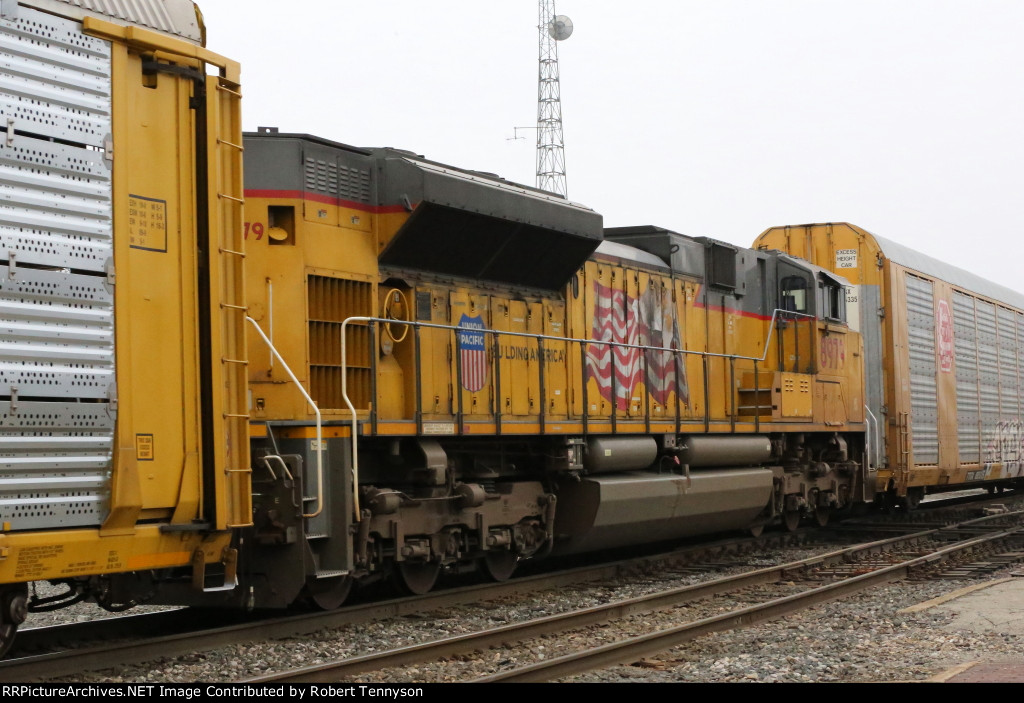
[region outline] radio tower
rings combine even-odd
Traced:
[[[557,43],[568,38],[573,30],[572,22],[565,15],[555,15],[555,0],[539,0],[539,73],[537,139],[537,185],[539,189],[565,196],[567,192],[557,48]]]

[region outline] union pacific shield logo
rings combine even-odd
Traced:
[[[476,392],[482,389],[486,383],[488,370],[486,347],[486,334],[476,331],[487,329],[481,316],[471,317],[463,314],[458,324],[457,340],[461,361],[462,387],[471,392]]]

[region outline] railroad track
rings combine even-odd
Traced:
[[[127,665],[194,654],[231,644],[304,636],[322,630],[410,615],[477,602],[514,597],[573,585],[630,578],[652,569],[665,569],[683,573],[706,572],[741,564],[751,552],[771,546],[792,548],[814,537],[813,531],[727,539],[612,562],[580,566],[556,572],[527,575],[505,582],[467,585],[428,594],[354,605],[328,612],[321,611],[262,618],[250,616],[239,623],[237,616],[218,617],[208,612],[183,609],[23,630],[18,636],[12,657],[0,662],[0,683],[44,680],[58,670],[64,677],[83,672],[122,668]]]
[[[505,583],[466,586],[421,596],[352,606],[334,611],[236,621],[232,618],[219,619],[211,629],[209,611],[197,613],[186,609],[169,612],[130,616],[76,624],[22,630],[13,653],[27,655],[0,662],[0,682],[44,680],[58,671],[67,675],[195,654],[230,644],[305,636],[320,630],[421,613],[476,602],[512,597],[576,584],[632,578],[650,569],[666,569],[680,574],[708,572],[741,565],[749,553],[769,547],[792,547],[827,533],[807,530],[796,533],[767,533],[759,539],[743,538],[727,539],[610,563],[579,567],[554,574],[546,573],[521,577]],[[842,531],[844,539],[879,529],[876,521],[859,520]],[[82,647],[82,643],[91,640],[107,643],[122,638],[124,642]],[[55,649],[73,642],[76,648],[36,654],[47,649]],[[921,527],[922,523],[897,526],[899,532]],[[626,604],[624,614],[646,605]],[[512,629],[498,634],[498,639],[512,637]],[[163,636],[140,639],[139,632]],[[943,525],[946,519],[931,518],[936,525]],[[893,515],[881,520],[892,526]],[[937,515],[943,510],[926,511]],[[494,646],[477,643],[477,647]]]
[[[990,551],[1013,540],[1024,544],[1024,511],[973,519],[954,525],[844,548],[794,562],[571,612],[381,652],[248,679],[248,683],[295,682],[315,683],[344,682],[358,674],[446,659],[472,658],[472,653],[543,637],[551,650],[554,637],[651,612],[691,605],[700,600],[717,598],[719,607],[724,600],[762,601],[704,617],[651,633],[503,670],[475,680],[482,682],[535,682],[552,680],[618,664],[633,662],[709,633],[754,625],[899,579],[957,557]],[[1024,552],[1018,548],[977,563],[1006,565],[1024,559]],[[751,594],[750,590],[774,584],[783,587]],[[449,674],[451,681],[461,678],[456,674]],[[1016,524],[1002,525],[1012,519]]]

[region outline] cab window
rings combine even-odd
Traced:
[[[784,311],[808,314],[808,280],[802,275],[789,275],[781,278],[781,293],[780,306]]]
[[[818,284],[821,317],[828,320],[840,322],[846,322],[846,291],[843,285],[829,277],[822,276]]]

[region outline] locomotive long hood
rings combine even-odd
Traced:
[[[403,156],[390,156],[384,159],[378,195],[382,206],[402,205],[412,213],[388,242],[380,257],[381,265],[554,290],[564,285],[602,241],[603,217],[592,210],[547,193],[512,184],[487,175],[459,170]]]

